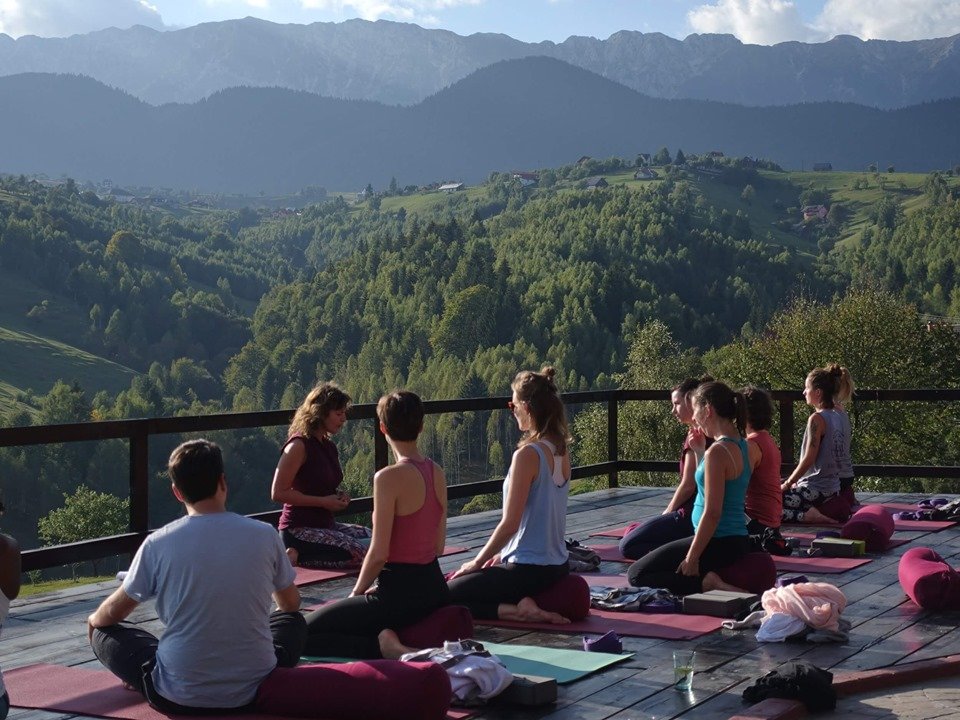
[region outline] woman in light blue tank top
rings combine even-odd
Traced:
[[[628,579],[633,586],[665,588],[676,594],[685,595],[713,589],[740,590],[722,580],[718,571],[733,564],[751,550],[745,519],[745,497],[752,470],[747,443],[743,436],[746,424],[746,399],[722,383],[711,382],[699,386],[693,395],[694,419],[707,435],[716,441],[705,453],[696,470],[697,495],[692,515],[695,532],[693,537],[676,540],[652,551],[634,563],[628,571]]]
[[[555,584],[568,573],[568,553],[564,542],[567,501],[571,469],[568,448],[570,440],[565,411],[553,378],[554,368],[548,367],[539,372],[521,371],[512,382],[513,395],[510,406],[523,436],[513,458],[504,486],[504,508],[502,518],[485,545],[475,558],[463,564],[450,582],[451,603],[467,606],[476,618],[559,623],[570,622],[567,618],[539,607],[533,597]]]

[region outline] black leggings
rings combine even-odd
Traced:
[[[377,590],[364,595],[351,597],[327,604],[309,613],[306,618],[308,631],[307,654],[365,659],[376,659],[382,657],[377,636],[384,629],[398,630],[417,622],[441,607],[450,604],[450,594],[438,561],[426,564],[387,563],[378,575]]]
[[[540,565],[513,563],[501,563],[452,580],[449,584],[452,604],[467,606],[476,619],[496,619],[498,615],[498,607],[501,603],[515,604],[526,597],[532,596],[547,589],[569,574],[569,567],[567,563],[556,565]]]
[[[95,655],[105,667],[124,682],[140,691],[154,709],[167,714],[222,715],[241,710],[252,709],[252,704],[238,708],[201,708],[180,705],[160,695],[153,685],[152,675],[159,641],[157,637],[141,628],[125,624],[118,624],[93,630],[91,644]],[[295,667],[299,661],[306,637],[306,629],[303,616],[298,612],[275,611],[270,617],[270,626],[278,667]]]
[[[693,537],[676,540],[652,551],[631,565],[627,574],[630,585],[638,587],[664,588],[677,595],[686,595],[702,592],[702,580],[706,573],[727,567],[751,551],[750,541],[747,535],[712,537],[699,560],[699,576],[684,576],[676,571],[684,559],[693,541]]]

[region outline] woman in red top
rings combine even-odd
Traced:
[[[747,527],[750,535],[763,535],[767,528],[778,529],[781,523],[782,512],[781,469],[781,452],[768,431],[772,425],[773,411],[772,401],[768,392],[748,385],[740,390],[746,399],[747,413],[747,438],[752,472],[746,495],[745,510],[749,520]]]
[[[395,631],[416,622],[449,603],[449,591],[437,558],[444,548],[446,529],[447,493],[444,471],[420,452],[416,441],[423,427],[424,409],[419,396],[409,391],[395,391],[379,399],[377,410],[380,425],[397,461],[374,476],[373,505],[373,538],[352,592],[348,598],[324,606],[307,615],[308,636],[307,653],[355,658],[397,658],[413,649],[402,645]]]
[[[284,503],[278,527],[289,557],[294,565],[334,568],[357,567],[362,563],[371,532],[367,527],[335,522],[334,512],[345,510],[351,501],[349,495],[339,489],[343,476],[336,447],[330,438],[344,426],[350,397],[332,382],[320,384],[310,391],[295,413],[272,483],[271,494],[272,501]]]

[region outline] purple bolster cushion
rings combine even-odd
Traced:
[[[815,506],[823,514],[839,523],[845,522],[850,518],[852,511],[852,507],[847,499],[838,494],[831,496]]]
[[[768,552],[758,551],[749,553],[743,556],[733,564],[718,570],[717,573],[725,582],[749,592],[759,594],[773,587],[775,583],[777,574],[773,558]]]
[[[425,648],[442,647],[444,642],[448,640],[459,640],[473,637],[474,631],[473,619],[469,610],[465,607],[457,605],[448,605],[440,608],[418,622],[398,630],[397,633],[400,640],[404,645],[414,648]]]
[[[288,668],[276,668],[260,685],[255,701],[257,713],[310,718],[322,717],[331,720],[407,720],[414,718],[425,720],[444,720],[450,704],[451,686],[446,670],[436,663],[405,663],[393,660],[374,660],[341,664],[311,664]]]
[[[556,612],[573,621],[581,620],[589,614],[590,606],[590,597],[589,586],[586,580],[578,575],[567,575],[552,586],[532,597],[540,608],[549,612]]]
[[[864,540],[867,551],[878,552],[886,549],[894,531],[894,520],[891,514],[880,505],[869,505],[861,508],[845,523],[840,536],[847,539]]]
[[[933,610],[960,610],[960,574],[941,558],[936,552],[929,548],[918,547],[907,550],[900,559],[898,570],[899,581],[905,593],[921,608]]]

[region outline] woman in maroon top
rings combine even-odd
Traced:
[[[782,514],[781,467],[781,453],[768,430],[772,425],[773,407],[770,395],[764,390],[751,386],[746,386],[739,391],[746,397],[747,413],[747,438],[752,472],[746,495],[745,508],[749,520],[747,525],[750,535],[763,535],[769,529],[780,528]]]
[[[327,382],[312,389],[296,411],[272,482],[271,499],[284,504],[278,526],[289,557],[294,565],[333,568],[357,567],[362,563],[371,532],[367,527],[335,522],[334,513],[346,509],[350,501],[349,495],[339,489],[343,476],[336,447],[330,438],[344,426],[350,397],[333,383]]]

